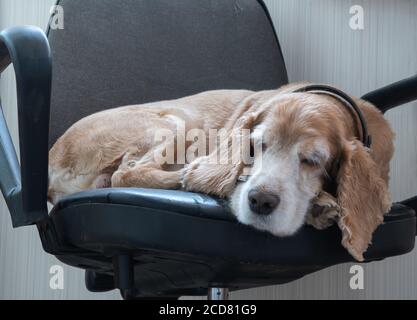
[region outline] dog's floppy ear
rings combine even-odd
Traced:
[[[390,209],[391,203],[387,183],[381,177],[377,166],[371,157],[368,151],[359,140],[353,141],[344,141],[342,144],[342,149],[337,177],[337,198],[341,211],[339,221],[339,226],[342,231],[342,244],[349,252],[353,257],[359,261],[364,261],[363,254],[367,249],[372,239],[372,235],[375,230],[383,221],[383,215]]]

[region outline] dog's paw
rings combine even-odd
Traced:
[[[331,226],[337,222],[340,215],[340,208],[335,198],[329,194],[325,192],[321,192],[313,201],[312,208],[306,217],[306,224],[310,225],[319,230],[325,229]]]
[[[191,163],[186,165],[182,171],[183,176],[182,177],[182,189],[187,190],[185,191],[203,192],[204,186],[201,182],[202,182],[202,175],[203,173],[200,167],[201,166],[203,162],[202,158],[197,159]]]
[[[238,167],[231,165],[211,164],[208,157],[202,157],[197,159],[184,168],[182,182],[182,188],[187,191],[205,193],[223,198],[229,196],[235,187],[238,174]]]
[[[336,208],[322,208],[321,212],[317,215],[310,213],[306,216],[306,222],[309,226],[310,225],[319,230],[323,230],[335,224],[337,221],[340,213],[339,212]]]
[[[340,209],[340,208],[335,197],[328,193],[324,191],[321,191],[313,201],[313,204],[318,206],[320,207],[331,208]]]

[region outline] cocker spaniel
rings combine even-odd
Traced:
[[[383,222],[383,214],[389,211],[391,204],[388,188],[389,164],[394,151],[393,142],[394,135],[383,115],[372,105],[362,100],[351,98],[358,110],[351,110],[339,96],[316,91],[306,92],[307,83],[299,83],[268,91],[226,90],[210,91],[176,100],[151,103],[108,110],[87,117],[73,125],[56,143],[50,152],[48,197],[52,203],[57,203],[63,196],[88,189],[112,187],[135,187],[169,189],[182,189],[230,199],[230,207],[240,222],[279,236],[291,236],[306,222],[321,230],[336,222],[342,231],[342,244],[355,259],[362,261],[376,227]],[[366,144],[367,133],[373,138],[371,147]],[[242,155],[249,153],[249,161]],[[242,143],[246,139],[248,144]]]

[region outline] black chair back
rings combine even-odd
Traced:
[[[50,132],[50,146],[75,122],[90,114],[113,107],[177,98],[212,89],[244,89],[259,90],[276,88],[287,83],[287,73],[279,44],[269,16],[262,1],[252,0],[62,0],[57,2],[64,10],[64,29],[50,29],[48,33],[53,57],[53,77]]]

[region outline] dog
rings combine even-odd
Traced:
[[[376,229],[391,206],[389,190],[389,164],[394,151],[392,130],[380,111],[368,102],[352,97],[360,110],[373,141],[370,149],[359,140],[363,132],[358,123],[358,118],[338,99],[330,95],[297,91],[309,84],[296,83],[274,90],[255,92],[247,90],[222,90],[210,91],[179,99],[124,107],[103,111],[85,118],[73,125],[53,146],[49,155],[49,180],[48,199],[55,204],[64,196],[89,189],[113,187],[132,187],[187,190],[229,199],[232,211],[240,222],[279,236],[293,236],[306,222],[321,230],[336,222],[342,233],[342,244],[355,259],[361,262]],[[207,138],[213,129],[223,130],[225,138],[208,152],[195,156],[191,160],[179,163],[186,153],[195,146],[196,140],[179,139],[196,128]],[[251,150],[261,150],[261,156],[254,155],[252,163],[248,164],[239,157],[245,147],[230,148],[233,137],[249,136]],[[162,130],[175,133],[173,139],[155,139],[155,133]],[[159,154],[163,158],[168,156],[166,150],[173,150],[172,163],[157,161],[155,155]],[[237,160],[217,163],[222,154]],[[211,144],[204,137],[201,145]]]

